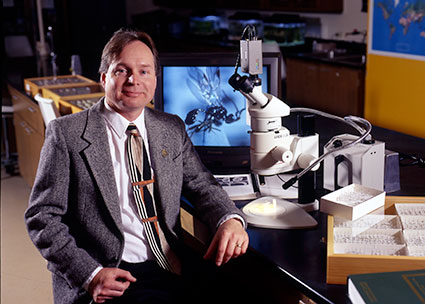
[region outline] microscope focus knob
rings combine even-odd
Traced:
[[[272,157],[276,160],[279,161],[281,161],[287,164],[288,164],[292,161],[293,157],[293,153],[288,149],[282,146],[276,146],[271,152]]]
[[[301,153],[297,160],[297,162],[298,166],[303,169],[307,168],[309,166],[315,161],[316,161],[317,157],[311,154],[305,153]],[[315,171],[320,167],[320,163],[319,163],[310,170]]]

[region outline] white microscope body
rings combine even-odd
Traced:
[[[241,40],[241,47],[240,54],[242,71],[249,74],[250,76],[240,76],[235,73],[229,81],[232,86],[243,94],[249,102],[248,108],[251,124],[251,151],[250,155],[251,163],[251,170],[255,173],[261,175],[273,175],[294,170],[299,168],[303,169],[307,167],[318,158],[319,144],[318,135],[305,136],[291,135],[288,129],[282,126],[282,117],[290,115],[290,107],[277,97],[262,92],[261,81],[257,75],[262,73],[262,47],[261,40]],[[319,164],[312,169],[317,171]]]
[[[271,99],[263,108],[259,103],[254,104],[250,104],[248,110],[251,117],[251,152],[250,156],[251,160],[251,170],[260,175],[273,175],[294,170],[300,168],[304,169],[310,165],[318,156],[319,147],[317,134],[310,136],[302,137],[297,135],[291,134],[288,129],[282,126],[282,117],[290,115],[290,109],[286,104],[277,98],[268,94],[264,94]]]

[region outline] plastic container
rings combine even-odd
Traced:
[[[263,39],[263,22],[259,14],[253,13],[240,13],[238,12],[228,18],[228,27],[229,31],[228,36],[228,40],[235,41],[239,41],[244,29],[247,25],[251,25],[255,26],[257,36],[259,39]]]
[[[190,34],[192,35],[203,36],[207,36],[218,35],[220,32],[220,22],[221,18],[219,16],[211,15],[207,15],[203,16],[192,16],[189,18],[189,22]]]
[[[283,47],[292,46],[303,45],[305,42],[305,38],[306,24],[299,16],[295,15],[288,15],[276,14],[269,18],[264,21],[264,25],[263,29],[264,35],[264,41],[276,41],[278,45]]]

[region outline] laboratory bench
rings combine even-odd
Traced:
[[[249,225],[247,229],[250,240],[249,248],[245,256],[240,257],[229,266],[233,272],[237,272],[245,290],[249,290],[253,298],[259,295],[264,297],[264,303],[334,303],[338,304],[351,303],[347,295],[347,285],[326,284],[327,250],[327,235],[328,215],[319,211],[309,212],[318,223],[317,227],[309,229],[272,229],[256,227]],[[407,135],[397,132],[374,126],[371,133],[376,140],[384,141],[387,149],[410,155],[425,157],[425,139]],[[412,163],[406,166],[400,166],[400,189],[386,194],[392,196],[425,196],[425,167]],[[333,135],[350,131],[343,126],[338,126],[323,118],[317,118],[316,131],[321,135],[320,144],[321,148]],[[319,168],[317,174],[316,195],[318,199],[327,192],[323,188],[322,173]],[[249,201],[235,201],[237,208],[243,208]],[[293,128],[294,121],[286,119],[285,124],[289,129]]]
[[[248,252],[236,262],[229,263],[228,268],[234,273],[238,273],[240,283],[247,287],[250,293],[260,295],[270,303],[297,303],[299,299],[306,303],[350,303],[346,293],[346,285],[335,285],[326,283],[327,233],[327,215],[318,211],[314,211],[310,214],[317,220],[318,226],[313,229],[298,229],[288,230],[257,228],[249,226],[247,230],[250,238],[250,244]],[[30,185],[33,181],[40,151],[44,136],[44,127],[37,103],[19,89],[9,84],[9,88],[14,104],[15,124],[19,156],[20,172]],[[387,149],[411,156],[425,157],[425,139],[407,135],[379,127],[373,127],[372,134],[376,140],[384,141]],[[410,165],[400,167],[400,190],[386,194],[389,195],[414,196],[425,196],[425,168],[421,167],[410,160]],[[337,127],[334,122],[319,116],[316,120],[316,131],[319,135],[320,141],[320,153],[323,153],[323,145],[333,136],[347,132],[354,132],[347,126],[342,125]],[[324,194],[322,190],[322,176],[323,172],[319,169],[316,182],[316,194],[317,198]],[[296,126],[296,118],[287,116],[284,120],[284,125],[294,134]],[[241,208],[249,201],[236,201],[237,207]]]
[[[260,260],[267,261],[269,269],[273,269],[275,273],[273,278],[282,285],[275,283],[269,285],[278,288],[284,284],[291,286],[315,303],[351,303],[347,296],[347,285],[326,284],[327,248],[327,214],[318,211],[310,212],[319,224],[315,229],[292,229],[288,230],[259,228],[251,226],[247,229],[250,239],[249,250]],[[425,157],[425,139],[420,138],[373,126],[372,134],[376,140],[384,141],[387,149],[410,155]],[[411,163],[400,167],[400,190],[386,194],[392,196],[425,196],[425,164],[420,165]],[[317,126],[319,134],[322,134],[321,146],[329,137],[331,128],[328,122],[319,119]],[[239,200],[236,204],[240,209],[248,202]],[[319,173],[317,183],[319,189],[322,184],[320,180],[322,178]],[[317,189],[317,199],[325,193]]]
[[[250,263],[246,265],[249,269],[257,263],[263,264],[263,272],[268,272],[265,276],[252,278],[253,282],[246,282],[250,284],[263,284],[263,289],[258,292],[268,292],[273,295],[268,303],[293,303],[287,302],[288,290],[283,289],[293,288],[292,293],[298,294],[299,299],[308,299],[313,303],[333,303],[338,304],[351,303],[347,295],[347,286],[339,284],[326,284],[327,255],[327,214],[317,211],[309,213],[318,221],[318,226],[313,229],[292,229],[288,230],[278,229],[268,229],[249,226],[247,230],[250,240],[248,253],[251,257]],[[241,208],[248,202],[236,202],[237,207]]]

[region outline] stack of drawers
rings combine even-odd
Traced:
[[[98,83],[85,77],[78,75],[63,75],[54,77],[52,76],[47,77],[31,78],[24,79],[24,84],[27,94],[33,97],[37,94],[39,94],[43,97],[53,100],[56,107],[61,115],[64,115],[78,112],[92,105],[100,99],[104,94],[103,87]],[[84,101],[83,103],[77,104],[73,101]],[[90,105],[87,104],[89,100]]]

